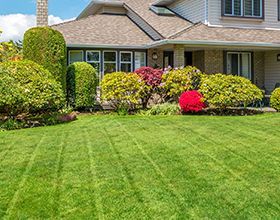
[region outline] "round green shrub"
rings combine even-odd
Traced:
[[[179,98],[182,93],[186,91],[192,90],[196,90],[200,82],[200,77],[201,79],[202,72],[198,69],[195,67],[190,66],[180,69],[173,69],[169,70],[163,74],[162,83],[162,85],[163,93],[166,94],[167,98],[170,98],[176,101],[178,101]]]
[[[201,82],[199,91],[203,94],[204,100],[211,106],[220,108],[235,107],[243,106],[245,107],[257,101],[262,100],[263,94],[261,90],[249,80],[243,77],[230,75],[220,74],[214,74],[212,75],[204,75]]]
[[[94,106],[95,102],[97,82],[97,77],[96,70],[89,64],[85,62],[78,62],[71,64],[67,69],[67,100],[70,105],[76,108],[86,107],[90,107]]]
[[[277,110],[278,111],[280,111],[280,88],[278,88],[274,90],[272,94],[270,99],[270,103],[271,107]]]
[[[158,104],[151,107],[152,108],[144,112],[144,115],[150,116],[155,115],[179,115],[180,113],[180,108],[178,104],[168,103],[164,103],[162,104]]]
[[[66,69],[67,65],[66,50],[66,44],[63,35],[59,32],[49,27],[36,27],[32,28],[25,32],[23,43],[23,55],[25,59],[31,60],[41,65],[50,72],[54,76],[57,81],[61,82],[63,90],[66,88]]]
[[[56,81],[50,73],[41,66],[31,61],[24,60],[26,61],[9,62],[1,63],[0,66],[0,111],[6,113],[10,115],[15,115],[21,113],[34,113],[40,112],[55,111],[61,108],[64,104],[65,99],[61,88],[61,84]]]
[[[106,74],[103,79],[101,83],[101,98],[104,103],[109,103],[114,109],[118,111],[123,109],[128,110],[132,110],[136,108],[141,105],[141,99],[146,91],[146,87],[145,83],[137,74],[133,73],[115,72],[117,73]]]

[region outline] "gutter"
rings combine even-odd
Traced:
[[[97,45],[77,44],[67,44],[68,49],[69,48],[98,48],[107,49],[105,48],[112,49],[145,49],[145,50],[154,48],[170,44],[182,45],[193,46],[214,46],[241,47],[253,47],[263,49],[280,49],[280,42],[279,44],[275,43],[269,43],[255,42],[257,43],[249,42],[238,42],[226,41],[228,42],[222,41],[216,41],[194,40],[170,40],[166,39],[164,40],[156,41],[149,44],[143,45],[120,45],[114,44],[116,45],[110,44],[112,45],[104,44]]]

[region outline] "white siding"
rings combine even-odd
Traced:
[[[260,28],[273,28],[280,29],[280,23],[278,20],[278,0],[264,0],[265,2],[265,10],[264,14],[265,18],[264,21],[260,20],[241,18],[243,19],[231,18],[227,18],[223,19],[221,15],[221,0],[209,0],[209,21],[210,25],[218,25],[234,27],[239,27]]]
[[[277,60],[277,54],[280,54],[280,51],[269,51],[265,52],[265,86],[268,91],[270,91],[270,92],[274,90],[275,86],[276,83],[280,83],[280,62],[278,61]]]
[[[205,0],[178,0],[180,1],[176,1],[168,7],[175,12],[188,20],[195,23],[200,22],[205,22]]]

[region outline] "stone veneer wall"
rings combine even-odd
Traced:
[[[253,76],[254,82],[259,88],[263,88],[265,84],[265,53],[263,52],[254,52],[253,57]]]
[[[153,67],[158,67],[162,68],[163,66],[163,50],[157,49],[149,49],[148,52],[148,63],[147,61],[148,66]],[[157,53],[158,57],[158,59],[157,60],[153,60],[152,55],[153,53]]]
[[[48,26],[48,0],[37,0],[37,26]]]

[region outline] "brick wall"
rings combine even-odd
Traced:
[[[37,26],[48,26],[48,0],[37,0]]]
[[[174,45],[174,67],[181,67],[185,65],[185,49],[183,45]]]
[[[205,67],[204,71],[209,74],[218,73],[224,73],[224,61],[223,50],[205,50]]]
[[[206,70],[205,69],[205,65],[203,64],[205,64],[204,60],[206,59],[204,59],[205,57],[203,49],[202,51],[194,51],[193,54],[193,66],[194,66],[201,70],[202,71]]]

